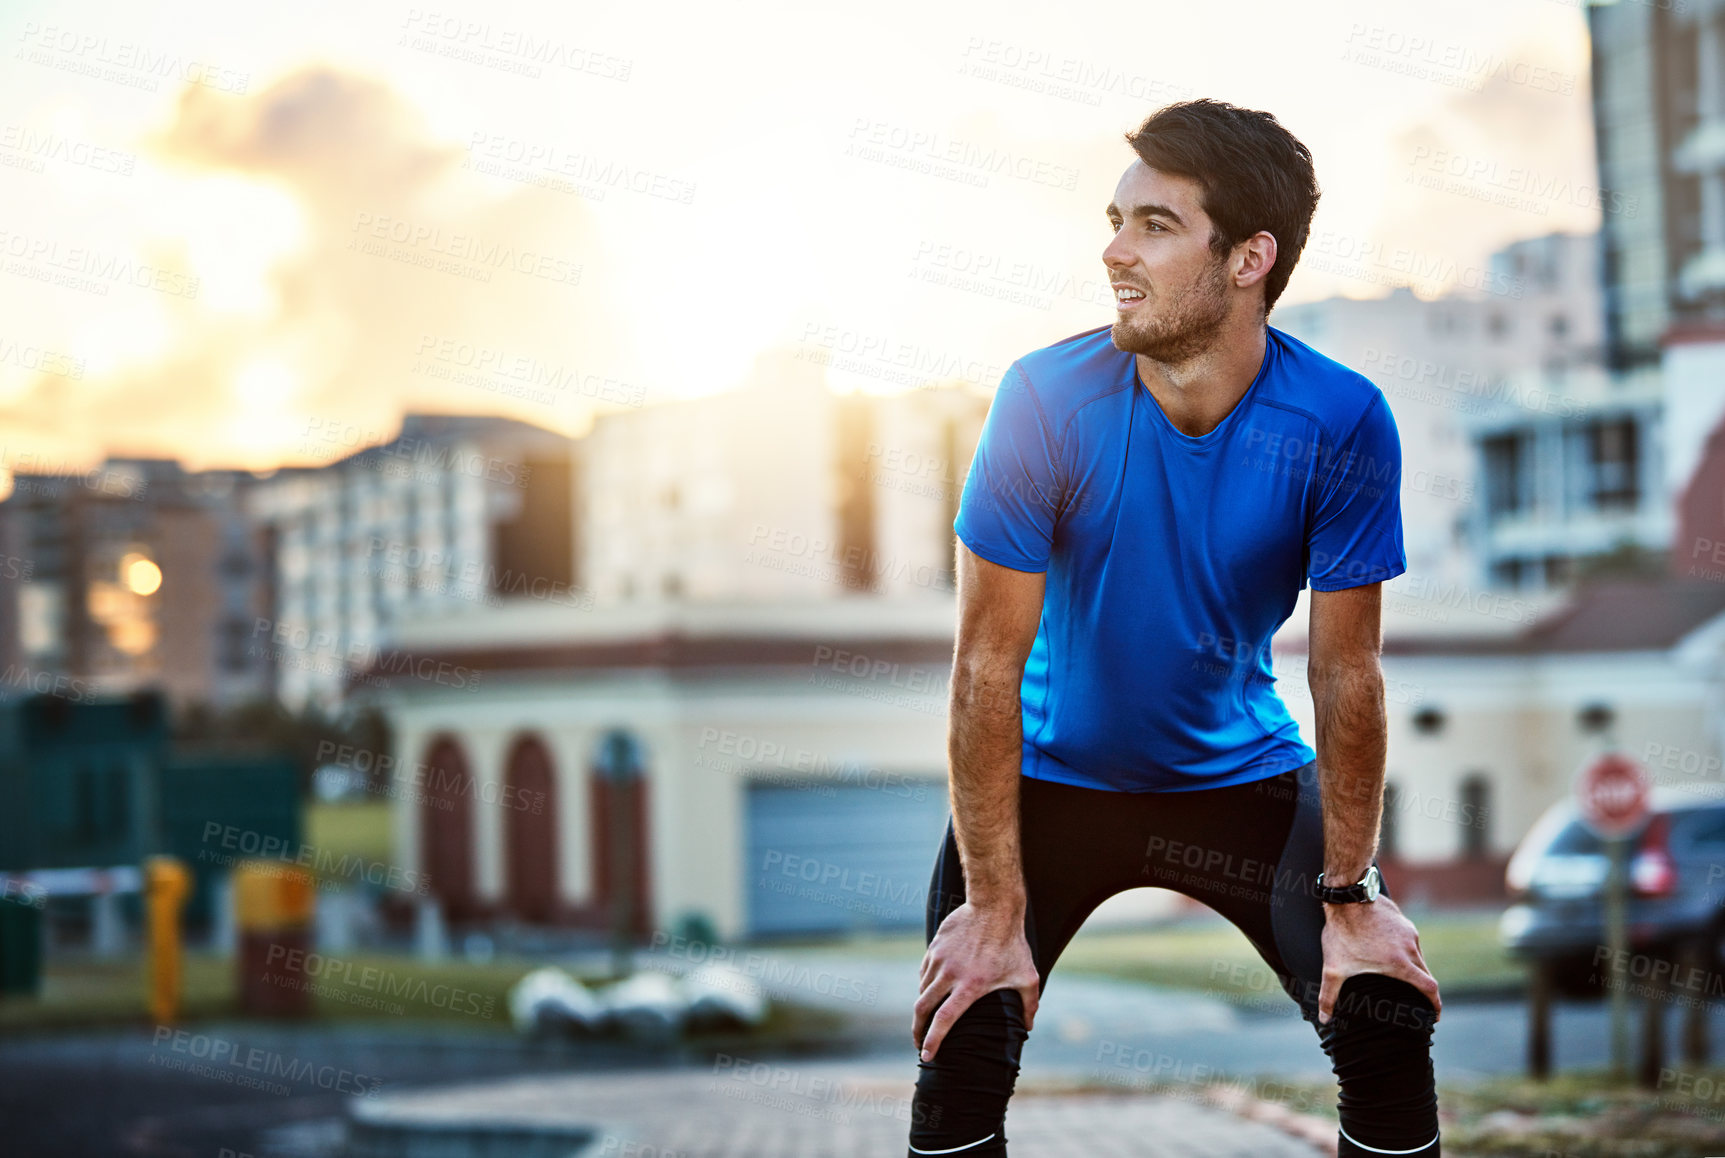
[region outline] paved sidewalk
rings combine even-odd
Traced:
[[[513,1079],[366,1099],[360,1110],[370,1121],[396,1121],[407,1127],[472,1130],[483,1125],[553,1129],[587,1122],[597,1131],[583,1158],[898,1158],[907,1151],[911,1080],[875,1062],[761,1062],[722,1058],[713,1068]],[[1023,1085],[1009,1108],[1007,1133],[1014,1158],[1063,1158],[1077,1153],[1102,1158],[1314,1158],[1321,1149],[1281,1129],[1194,1100],[1145,1094],[1043,1094]]]

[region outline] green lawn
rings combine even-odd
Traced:
[[[410,1019],[508,1028],[507,990],[534,966],[522,963],[471,963],[458,959],[433,964],[392,956],[354,955],[306,979],[313,988],[312,1015],[320,1020],[349,1021]],[[144,961],[137,956],[111,961],[49,956],[44,965],[41,993],[34,999],[11,997],[0,999],[0,1028],[43,1028],[143,1022],[146,1018]],[[183,959],[182,1018],[188,1021],[237,1016],[238,982],[234,959],[194,950]]]
[[[340,863],[344,857],[352,856],[373,863],[394,864],[391,842],[389,801],[366,800],[355,802],[331,803],[307,802],[304,812],[304,842],[320,852],[320,858],[332,864]]]
[[[1711,1068],[1694,1071],[1673,1071],[1660,1089],[1644,1090],[1599,1071],[1562,1073],[1543,1084],[1509,1075],[1468,1083],[1439,1083],[1439,1113],[1445,1153],[1470,1158],[1688,1158],[1725,1152],[1725,1069]],[[1051,1092],[1131,1090],[1231,1105],[1218,1095],[1233,1094],[1286,1107],[1295,1113],[1334,1124],[1336,1083],[1309,1079],[1249,1079],[1225,1077],[1203,1081],[1143,1080],[1049,1084]],[[1024,1092],[1035,1094],[1038,1084],[1031,1082]]]
[[[1220,918],[1203,914],[1144,931],[1082,930],[1061,956],[1057,969],[1204,991],[1241,1000],[1263,999],[1279,1003],[1288,1000],[1242,933]],[[1445,994],[1499,990],[1525,983],[1525,968],[1506,956],[1498,944],[1496,911],[1438,912],[1410,914],[1419,930],[1422,952]],[[858,937],[838,944],[807,941],[781,944],[785,947],[831,950],[871,959],[919,960],[926,949],[920,933]]]
[[[1691,1158],[1707,1154],[1725,1154],[1725,1103],[1719,1096],[1725,1088],[1725,1069],[1713,1067],[1687,1072],[1675,1062],[1658,1090],[1642,1090],[1602,1072],[1564,1073],[1543,1084],[1517,1077],[1440,1089],[1440,1111],[1445,1117],[1445,1151],[1498,1158],[1545,1158],[1553,1153],[1578,1158]]]
[[[1230,925],[1211,917],[1145,932],[1081,931],[1062,956],[1058,968],[1205,991],[1245,1000],[1287,1000],[1272,975],[1243,935]],[[1506,956],[1498,944],[1496,912],[1413,914],[1425,959],[1445,995],[1496,989],[1523,983],[1526,969]]]
[[[476,963],[457,958],[429,963],[402,956],[351,955],[306,977],[314,986],[311,1019],[322,1022],[440,1025],[513,1033],[507,1005],[507,990],[540,963],[508,960]],[[36,998],[0,997],[0,1030],[40,1030],[148,1024],[143,959],[135,957],[111,961],[50,957],[44,964],[42,991]],[[193,951],[184,960],[181,1022],[190,1023],[239,1016],[234,958]],[[751,1040],[826,1041],[843,1031],[847,1022],[843,1015],[773,1002],[765,1023],[750,1035]],[[581,977],[590,984],[609,978]]]
[[[141,957],[130,957],[112,960],[57,960],[51,953],[43,962],[41,989],[35,998],[12,995],[0,996],[0,1029],[44,1029],[147,1022],[146,985]],[[232,1013],[234,990],[232,961],[191,953],[183,962],[183,1009],[186,1020],[200,1020]]]

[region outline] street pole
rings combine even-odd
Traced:
[[[1626,924],[1627,856],[1630,837],[1613,837],[1606,840],[1609,862],[1605,893],[1605,916],[1610,965],[1610,1036],[1611,1066],[1614,1079],[1623,1080],[1628,1074],[1630,1038],[1626,964],[1628,944]]]

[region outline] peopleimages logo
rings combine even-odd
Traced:
[[[338,854],[331,850],[216,821],[205,821],[202,842],[207,846],[214,845],[223,852],[207,847],[200,850],[198,859],[228,865],[234,864],[241,858],[276,860],[314,869],[320,876],[365,882],[386,887],[392,891],[429,895],[428,882],[423,873],[349,853]]]
[[[155,1028],[153,1047],[148,1063],[165,1068],[188,1072],[285,1096],[292,1091],[288,1085],[266,1079],[279,1078],[329,1091],[366,1097],[374,1096],[381,1087],[381,1079],[328,1064],[320,1064],[259,1047],[242,1048],[239,1041],[158,1024]]]

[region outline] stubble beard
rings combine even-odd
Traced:
[[[1112,343],[1121,351],[1144,356],[1159,363],[1176,364],[1188,361],[1213,346],[1224,325],[1227,310],[1226,289],[1226,260],[1217,258],[1188,290],[1174,297],[1159,314],[1147,317],[1143,306],[1129,319],[1116,320],[1111,330]]]

